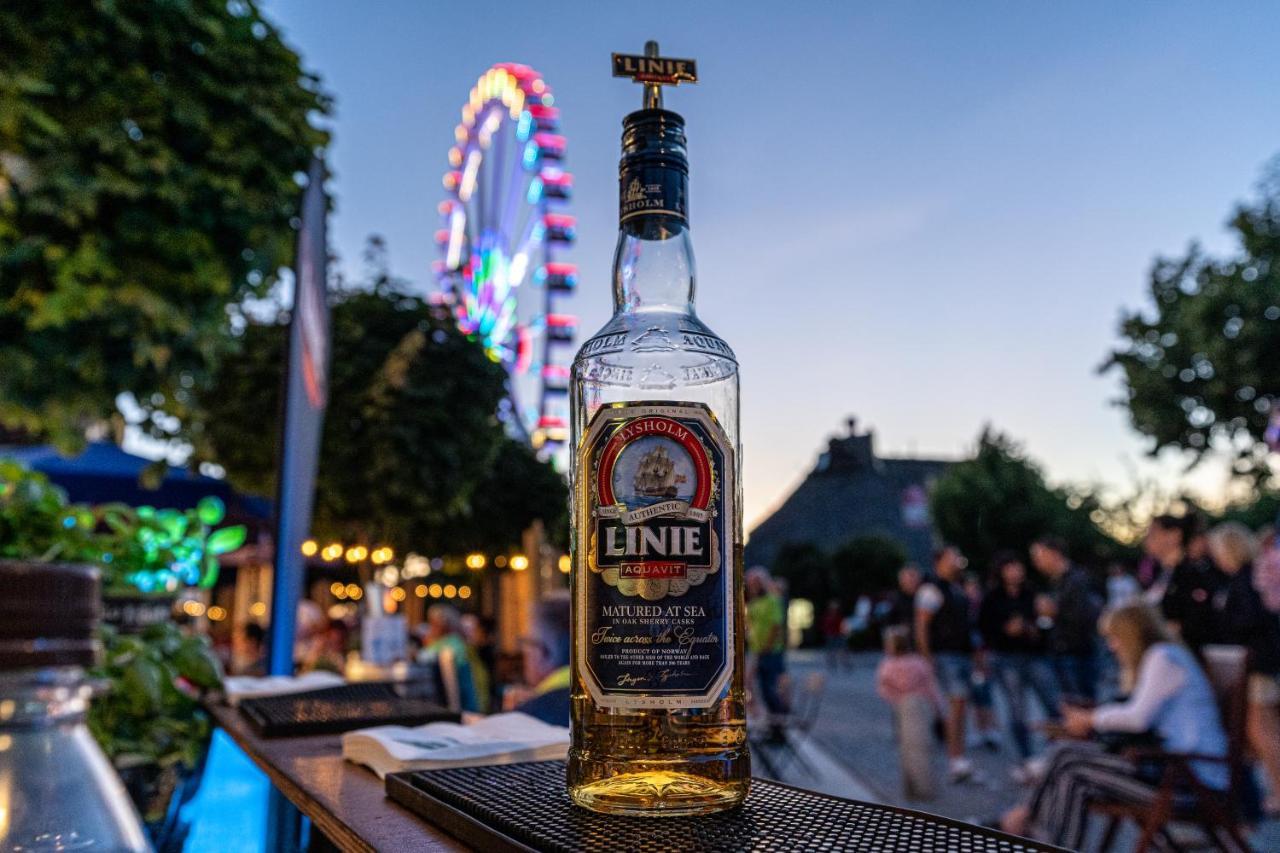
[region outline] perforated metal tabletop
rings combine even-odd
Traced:
[[[572,805],[564,792],[564,762],[540,762],[501,766],[406,773],[387,776],[387,793],[393,800],[481,851],[585,851],[591,853],[682,851],[907,851],[919,853],[1023,853],[1059,849],[985,828],[910,810],[831,797],[756,778],[746,803],[739,809],[703,817],[634,818],[595,814]]]

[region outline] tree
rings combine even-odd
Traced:
[[[907,557],[905,550],[897,540],[883,535],[863,535],[852,539],[832,553],[830,560],[833,591],[846,609],[862,594],[874,595],[895,587],[897,571],[905,565]]]
[[[228,307],[269,290],[293,253],[298,178],[328,137],[312,122],[328,110],[328,99],[251,0],[124,3],[105,2],[61,3],[15,0],[0,9],[0,256],[0,425],[71,448],[83,442],[85,427],[115,419],[115,397],[131,391],[145,410],[188,420],[192,389],[203,384],[217,358],[232,344]]]
[[[1261,480],[1268,479],[1268,449],[1262,439],[1274,404],[1280,401],[1280,159],[1271,164],[1252,206],[1240,205],[1228,225],[1240,244],[1235,256],[1224,258],[1208,257],[1193,243],[1182,258],[1158,258],[1152,268],[1149,287],[1153,311],[1123,314],[1119,329],[1122,341],[1102,366],[1103,371],[1118,367],[1123,372],[1126,405],[1133,428],[1152,440],[1152,455],[1167,447],[1189,452],[1194,466],[1212,446],[1234,448],[1233,472]]]
[[[825,602],[832,596],[831,577],[831,564],[828,555],[815,545],[806,542],[802,543],[788,542],[779,549],[770,567],[772,574],[787,581],[790,597],[808,599],[813,602]]]
[[[1097,527],[1090,515],[1097,510],[1096,500],[1087,495],[1074,494],[1048,485],[1039,466],[1028,458],[1014,441],[988,427],[983,429],[974,458],[951,465],[935,484],[931,497],[931,514],[943,540],[960,548],[978,570],[984,572],[997,551],[1011,549],[1025,554],[1035,539],[1048,533],[1064,537],[1074,558],[1095,563],[1113,554],[1118,546]]]
[[[551,536],[562,539],[568,490],[557,473],[507,436],[495,413],[504,394],[504,372],[477,344],[460,334],[451,322],[382,271],[364,288],[338,291],[332,306],[332,364],[317,483],[314,526],[317,537],[390,544],[398,550],[456,551],[518,542],[519,533],[537,517],[547,524]],[[280,390],[287,326],[275,321],[250,323],[242,332],[239,354],[223,360],[209,392],[201,397],[203,429],[196,434],[198,457],[224,465],[231,480],[243,489],[273,494]]]

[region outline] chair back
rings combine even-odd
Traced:
[[[1214,691],[1227,740],[1232,801],[1237,803],[1244,786],[1244,774],[1248,771],[1245,758],[1248,670],[1248,649],[1242,645],[1209,645],[1202,647],[1202,661],[1206,675]]]
[[[821,672],[811,672],[805,677],[800,694],[796,699],[792,712],[792,724],[794,728],[807,733],[816,721],[825,690],[826,682],[826,675]]]

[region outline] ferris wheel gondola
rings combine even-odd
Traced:
[[[503,414],[512,430],[542,453],[551,454],[567,440],[568,363],[577,331],[577,319],[561,309],[578,284],[576,268],[558,258],[575,241],[576,220],[565,212],[572,193],[572,176],[562,170],[566,143],[559,131],[559,115],[551,89],[534,69],[517,63],[499,63],[483,73],[470,93],[449,156],[450,169],[443,178],[446,197],[439,207],[443,225],[435,236],[442,254],[435,267],[441,292],[462,331],[479,342],[507,370],[509,398]]]

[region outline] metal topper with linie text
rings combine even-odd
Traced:
[[[696,62],[691,59],[666,58],[655,56],[612,53],[613,76],[630,78],[641,83],[654,83],[668,85],[697,82]]]

